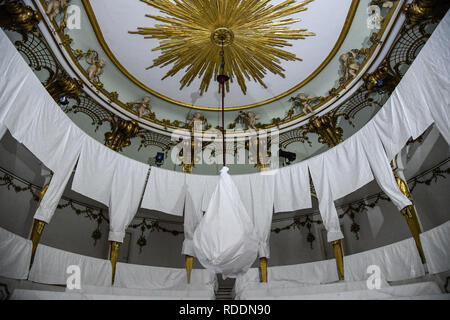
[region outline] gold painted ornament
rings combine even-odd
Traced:
[[[270,0],[140,0],[159,10],[167,16],[145,15],[165,24],[157,24],[153,27],[139,27],[137,31],[130,33],[143,35],[147,38],[160,39],[160,45],[152,50],[161,50],[161,55],[147,68],[173,66],[162,79],[172,76],[181,71],[186,72],[180,81],[181,85],[180,89],[190,85],[196,77],[201,78],[200,93],[206,92],[212,79],[215,79],[221,70],[221,60],[220,51],[224,46],[225,66],[224,73],[230,77],[231,81],[236,80],[245,95],[247,90],[246,81],[255,81],[267,88],[263,80],[267,70],[284,78],[284,70],[280,64],[282,59],[288,61],[301,60],[294,54],[280,48],[293,45],[288,41],[315,35],[305,29],[291,29],[286,26],[301,20],[285,17],[306,10],[305,5],[314,0],[309,0],[298,3],[294,0],[287,0],[275,5],[270,4]]]

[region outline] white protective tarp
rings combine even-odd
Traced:
[[[447,222],[439,226],[427,231],[420,234],[420,237],[429,273],[434,274],[444,272],[450,270],[450,221]]]
[[[83,145],[72,185],[73,190],[102,203],[109,207],[110,229],[108,240],[113,241],[122,242],[124,237],[126,228],[133,218],[137,211],[144,189],[146,177],[150,166],[121,155],[105,147],[95,140],[88,137]]]
[[[213,194],[205,214],[194,233],[194,245],[195,255],[204,267],[217,273],[221,273],[225,277],[234,277],[247,271],[258,255],[259,241],[251,217],[245,208],[241,200],[237,189],[228,173],[228,168],[224,166],[221,170],[219,182]]]
[[[185,289],[188,287],[196,287],[198,290],[203,289],[208,291],[212,290],[214,292],[217,288],[217,279],[214,273],[205,269],[192,269],[191,274],[191,280],[189,286],[187,283],[187,275],[185,269],[177,268],[158,267],[123,263],[117,263],[114,286],[124,288],[147,289],[152,289],[156,290],[163,289]]]
[[[374,269],[367,269],[372,265],[380,268],[380,277],[388,281],[397,281],[410,279],[422,276],[426,274],[413,238],[410,238],[405,240],[389,245],[344,257],[345,275],[345,279],[349,281],[355,281],[366,280],[370,275],[374,273]]]
[[[67,285],[67,278],[73,273],[67,273],[69,266],[74,265],[80,267],[81,283],[81,287],[83,284],[99,286],[110,286],[112,278],[112,270],[110,261],[86,256],[65,251],[44,245],[40,244],[37,248],[32,267],[29,274],[28,280],[38,283],[60,285]]]
[[[0,227],[0,276],[13,279],[27,279],[30,263],[32,247],[32,243],[31,241],[14,234]]]
[[[142,201],[141,207],[147,209],[159,211],[170,214],[179,216],[183,216],[183,212],[186,193],[186,188],[185,184],[186,174],[156,167],[152,167],[144,195]]]

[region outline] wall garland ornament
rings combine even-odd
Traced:
[[[102,238],[102,234],[100,230],[100,226],[105,220],[109,225],[109,220],[104,214],[104,209],[89,205],[63,196],[58,204],[57,209],[69,208],[79,216],[83,216],[91,221],[95,221],[97,225],[91,236],[94,241],[94,245]],[[360,227],[356,220],[356,215],[364,212],[369,208],[373,208],[381,201],[391,201],[382,191],[374,195],[337,207],[337,209],[342,209],[342,213],[338,215],[339,219],[343,219],[346,215],[351,219],[352,223],[350,227],[350,231],[355,234],[356,240],[359,240]],[[16,176],[7,170],[0,167],[0,187],[5,187],[18,193],[28,191],[35,202],[39,202],[39,195],[42,188],[24,180]],[[450,172],[450,168],[448,165],[450,159],[449,157],[435,166],[423,172],[408,180],[408,184],[411,194],[418,185],[423,184],[428,186],[433,182],[437,183],[438,179],[446,179]],[[313,215],[321,215],[317,212],[313,212],[308,214],[291,218],[293,222],[283,227],[272,228],[271,232],[278,233],[282,231],[293,229],[307,228],[308,232],[306,239],[312,249],[316,238],[311,230],[314,224],[321,225],[323,221],[313,219]],[[161,221],[157,219],[143,217],[140,223],[130,224],[129,228],[142,230],[137,243],[141,252],[143,247],[147,245],[147,240],[145,234],[146,230],[151,232],[158,231],[165,232],[177,236],[184,233],[180,230],[168,229],[160,225]],[[178,225],[182,225],[182,222],[169,222]],[[272,223],[277,223],[281,221],[273,220]]]

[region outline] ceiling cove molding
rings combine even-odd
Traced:
[[[43,14],[46,31],[40,24],[40,28],[49,44],[62,64],[66,67],[71,76],[75,75],[84,81],[85,86],[84,88],[91,97],[106,109],[119,116],[138,121],[141,127],[156,132],[166,135],[169,135],[175,131],[180,132],[180,128],[168,125],[163,126],[141,118],[113,102],[110,102],[108,97],[100,92],[91,82],[87,80],[84,69],[80,67],[68,53],[62,45],[53,23],[49,21],[47,16]],[[396,35],[390,36],[392,32],[394,24],[401,25],[404,19],[403,15],[399,14],[405,1],[401,0],[396,3],[396,8],[390,12],[390,16],[387,23],[380,32],[382,35],[381,40],[370,58],[360,70],[358,76],[342,91],[347,90],[344,94],[340,94],[322,105],[318,105],[315,114],[324,114],[341,99],[346,99],[357,90],[362,81],[360,81],[364,73],[377,68],[376,62],[381,61],[384,57],[380,58],[379,55],[380,50],[387,53]],[[296,118],[290,119],[285,123],[277,125],[281,133],[294,129],[306,123],[311,115],[305,116],[301,114]],[[45,12],[43,5],[44,0],[25,0],[24,2],[31,5],[40,11]],[[236,133],[229,135],[229,139],[246,136],[245,131],[236,131]],[[277,128],[274,124],[271,128]]]
[[[201,106],[181,102],[163,95],[151,89],[133,76],[118,60],[113,53],[106,42],[92,7],[90,4],[89,0],[81,0],[92,27],[99,43],[106,54],[116,67],[131,81],[144,90],[155,96],[174,104],[191,109],[196,109],[210,111],[219,111],[222,109],[217,107]],[[334,46],[324,61],[320,64],[318,68],[314,71],[304,80],[290,89],[274,97],[255,103],[242,106],[236,106],[226,107],[226,111],[241,110],[261,106],[278,100],[296,91],[308,83],[318,75],[329,63],[336,55],[347,36],[351,26],[360,2],[360,0],[352,0],[350,7],[345,20],[344,25]]]
[[[306,124],[313,115],[322,115],[339,106],[338,104],[344,103],[349,98],[363,85],[362,77],[367,73],[374,72],[389,52],[397,37],[405,21],[405,17],[402,13],[403,4],[407,1],[400,0],[397,5],[388,24],[385,25],[385,29],[374,51],[370,54],[370,58],[365,61],[364,65],[362,65],[357,76],[353,78],[351,82],[337,96],[316,107],[313,114],[310,114],[306,117],[301,114],[287,122],[279,125],[280,134]]]
[[[45,10],[41,1],[31,0],[24,0],[25,4],[29,5],[40,12],[43,18],[41,22],[38,26],[40,31],[43,35],[49,46],[62,66],[68,73],[72,77],[80,79],[83,81],[83,90],[102,107],[114,114],[125,119],[132,119],[138,121],[140,127],[155,132],[168,136],[170,136],[173,130],[180,129],[175,127],[168,128],[153,122],[145,120],[130,112],[114,102],[109,102],[110,98],[101,92],[87,79],[87,75],[85,71],[72,57],[65,48],[55,29],[55,25],[50,21],[45,13]]]

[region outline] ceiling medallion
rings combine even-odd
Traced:
[[[245,82],[252,80],[267,88],[263,80],[267,70],[284,78],[284,70],[280,64],[280,59],[288,61],[301,60],[294,54],[280,48],[291,45],[288,40],[304,39],[315,34],[304,29],[291,29],[286,26],[301,20],[284,17],[306,10],[305,5],[314,0],[309,0],[298,3],[294,0],[287,0],[275,5],[271,5],[269,0],[180,0],[174,2],[167,0],[140,0],[168,15],[164,17],[151,15],[146,16],[166,24],[159,24],[154,27],[139,27],[137,31],[130,33],[143,35],[147,38],[161,39],[160,45],[152,50],[161,50],[161,55],[153,61],[153,65],[146,69],[174,64],[162,80],[181,71],[186,72],[180,81],[181,85],[180,89],[190,85],[195,78],[201,78],[200,93],[206,92],[212,79],[215,79],[220,72],[221,63],[220,52],[223,43],[225,55],[225,74],[230,75],[231,82],[236,79],[244,94],[248,91]]]

